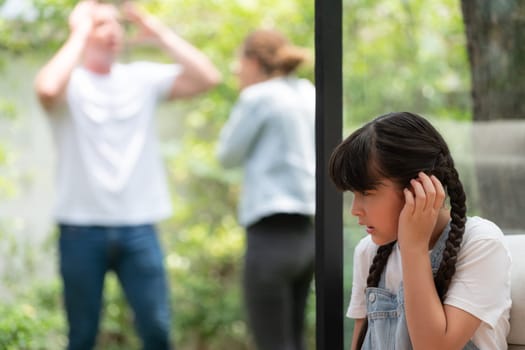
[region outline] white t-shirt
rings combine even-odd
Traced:
[[[479,217],[468,217],[467,223],[456,265],[456,270],[445,298],[444,303],[462,309],[483,321],[472,337],[473,342],[480,350],[488,350],[507,349],[506,338],[510,328],[509,319],[511,303],[510,273],[511,263],[511,255],[504,241],[502,231],[493,223]],[[354,253],[353,278],[352,291],[350,303],[346,317],[358,319],[366,317],[366,302],[364,293],[368,271],[378,247],[368,235],[358,243]],[[395,294],[398,290],[402,279],[402,270],[400,250],[396,243],[388,261],[385,272],[385,287]]]
[[[50,120],[57,151],[57,194],[55,206],[55,219],[61,223],[84,225],[130,225],[155,222],[170,215],[171,205],[162,161],[159,153],[154,114],[159,101],[165,99],[180,69],[178,65],[136,62],[129,64],[114,64],[110,74],[99,75],[79,67],[74,70],[68,84],[66,103],[51,113]]]

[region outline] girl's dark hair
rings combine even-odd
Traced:
[[[257,60],[267,74],[279,73],[285,75],[287,75],[295,71],[301,63],[307,59],[308,55],[306,50],[299,47],[293,46],[283,34],[275,30],[263,29],[259,29],[249,34],[246,38],[243,45],[243,54],[247,57],[253,58]]]
[[[451,209],[451,227],[438,271],[434,274],[434,281],[439,298],[443,301],[455,271],[457,256],[465,229],[466,215],[466,196],[447,144],[439,133],[424,117],[408,112],[397,112],[380,116],[369,122],[354,132],[334,149],[329,162],[329,171],[332,180],[339,190],[361,192],[376,188],[382,178],[388,178],[403,188],[407,187],[412,179],[416,178],[421,171],[435,175],[443,185],[448,193]],[[367,283],[367,287],[377,287],[382,273],[395,242],[379,247],[370,267]],[[358,349],[361,348],[367,331],[368,323],[366,318],[358,339]]]

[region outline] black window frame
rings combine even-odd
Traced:
[[[342,216],[343,196],[331,182],[327,173],[329,156],[336,145],[341,141],[342,131],[342,0],[315,0],[315,73],[316,95],[316,255],[315,283],[316,293],[316,350],[342,350],[344,346],[343,283],[343,223]]]

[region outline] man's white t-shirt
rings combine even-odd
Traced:
[[[160,154],[154,117],[159,101],[166,98],[180,69],[178,65],[144,62],[137,62],[129,64],[114,64],[109,75],[99,75],[80,67],[74,70],[69,82],[65,104],[51,112],[50,118],[57,154],[55,219],[61,223],[83,225],[131,225],[155,222],[170,215],[171,207],[165,172]]]
[[[509,320],[511,303],[511,288],[510,283],[511,255],[503,239],[503,232],[493,223],[479,217],[468,217],[466,227],[456,265],[456,270],[445,298],[444,303],[461,309],[473,315],[482,321],[472,338],[473,343],[481,350],[490,350],[507,349],[506,338],[510,328]],[[351,299],[347,313],[347,317],[357,319],[366,318],[366,302],[365,297],[366,281],[369,269],[378,247],[368,235],[358,243],[354,253],[353,278]],[[402,270],[400,250],[396,243],[385,268],[385,287],[395,294],[398,290],[402,279]]]

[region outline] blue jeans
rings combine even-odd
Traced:
[[[167,281],[163,261],[163,254],[153,225],[107,227],[101,226],[77,226],[61,224],[59,244],[60,270],[63,282],[66,313],[69,325],[69,350],[88,350],[94,347],[98,329],[102,300],[104,280],[107,271],[113,270],[116,274],[134,314],[135,324],[143,343],[143,349],[154,350],[169,349],[170,312]]]

